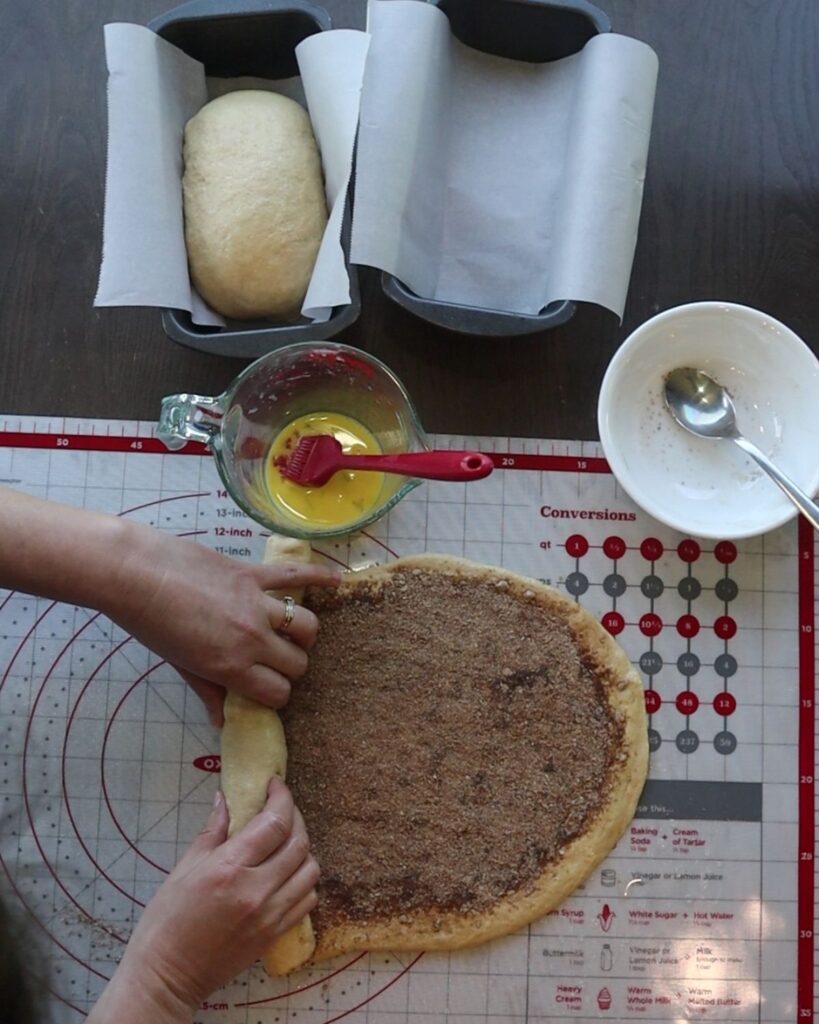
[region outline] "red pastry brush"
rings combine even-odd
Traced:
[[[348,469],[398,474],[404,476],[451,481],[467,481],[480,479],[490,474],[494,467],[490,457],[482,453],[467,451],[428,451],[373,455],[348,455],[343,453],[341,443],[329,435],[310,435],[302,438],[293,452],[279,467],[283,476],[303,486],[323,486],[336,471]]]

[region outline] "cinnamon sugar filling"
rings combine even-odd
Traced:
[[[351,594],[312,591],[306,601],[322,619],[308,674],[296,684],[283,716],[288,739],[288,782],[304,817],[322,873],[316,925],[336,919],[369,919],[415,910],[484,910],[504,895],[527,888],[568,841],[581,834],[607,792],[610,769],[622,739],[622,727],[611,715],[601,686],[563,620],[500,579],[485,581],[406,568],[380,583],[359,585]]]

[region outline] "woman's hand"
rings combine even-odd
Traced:
[[[98,609],[178,668],[205,703],[213,723],[221,726],[224,687],[273,707],[283,706],[289,695],[290,681],[306,669],[306,652],[315,640],[317,622],[313,613],[298,607],[285,638],[276,633],[284,618],[284,605],[264,592],[308,585],[334,585],[340,578],[336,572],[315,565],[253,566],[234,561],[195,543],[119,517],[51,502],[0,487],[0,586]]]
[[[213,725],[221,726],[224,689],[230,689],[275,709],[287,703],[291,680],[300,677],[307,668],[307,652],[315,641],[318,623],[313,612],[298,606],[284,636],[276,632],[285,616],[284,603],[266,594],[268,590],[286,591],[308,585],[335,585],[341,577],[334,571],[316,565],[249,565],[224,557],[203,546],[135,524],[128,524],[130,537],[117,578],[103,610],[134,637],[173,664],[203,701]]]
[[[315,907],[319,868],[311,854],[303,821],[284,783],[274,777],[270,784],[265,808],[244,828],[226,840],[228,817],[224,801],[220,796],[205,827],[146,908],[130,940],[119,968],[89,1019],[89,1024],[103,1024],[116,1019],[121,1024],[150,1019],[158,1024],[188,1020],[204,998],[259,958],[275,937],[287,930]],[[151,1018],[127,1012],[136,991],[143,991],[141,1011],[146,1010],[145,999],[150,1000]]]

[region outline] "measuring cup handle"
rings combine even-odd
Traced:
[[[219,397],[202,396],[185,393],[163,397],[156,435],[169,450],[180,450],[190,441],[197,441],[209,445],[220,430],[222,415]]]

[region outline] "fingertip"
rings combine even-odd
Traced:
[[[279,775],[274,774],[269,781],[267,789],[268,800],[269,799],[285,795],[290,796],[289,790],[284,781]]]
[[[271,693],[258,696],[254,696],[254,699],[265,705],[272,710],[278,711],[288,703],[290,692],[289,686],[286,693],[277,690]]]
[[[306,660],[303,665],[297,666],[291,673],[291,678],[295,681],[300,679],[306,674],[308,666]]]
[[[288,684],[286,690],[280,687],[267,691],[260,695],[254,695],[253,699],[265,705],[272,710],[278,711],[287,704],[290,696],[290,688]]]
[[[270,705],[274,710],[280,709],[288,703],[291,693],[291,686],[287,680],[286,685],[278,688],[271,696]]]
[[[298,574],[301,581],[307,584],[320,586],[337,585],[342,581],[343,573],[339,568],[315,563],[309,563],[298,567]]]
[[[294,834],[303,833],[307,841],[308,853],[311,852],[310,840],[307,831],[303,816],[298,807],[294,805],[294,813],[293,817],[294,825]]]
[[[304,914],[309,914],[315,909],[318,903],[318,895],[317,890],[313,887],[304,898],[302,910]]]
[[[285,833],[282,837],[282,843],[292,834],[294,819],[295,805],[289,789],[281,777],[274,774],[268,782],[267,797],[263,811],[269,815],[272,815],[284,822],[286,826]]]
[[[288,702],[291,690],[290,681],[281,673],[262,664],[257,664],[247,673],[242,690],[243,695],[274,710],[278,710]]]
[[[229,817],[227,805],[223,792],[220,789],[215,793],[212,811],[212,815],[217,822],[223,824],[226,830],[229,821]]]

